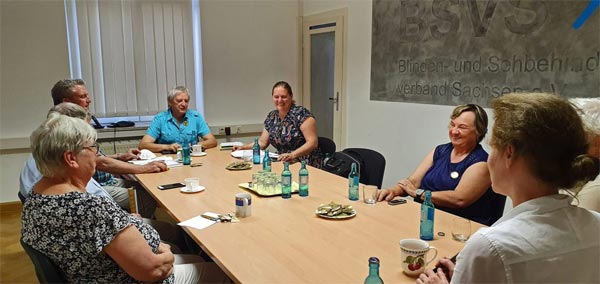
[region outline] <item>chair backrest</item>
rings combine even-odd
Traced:
[[[375,185],[380,189],[382,185],[386,162],[384,156],[378,152],[370,149],[360,148],[347,148],[342,151],[359,161],[360,177],[360,182],[364,184],[371,185]]]
[[[18,193],[18,197],[20,200],[23,205],[25,201],[25,199],[26,199],[24,195],[19,191]]]
[[[45,255],[27,244],[21,238],[20,242],[26,253],[27,253],[34,265],[37,277],[40,283],[67,283],[67,282],[62,272],[58,266],[49,258]]]
[[[334,141],[326,137],[318,137],[318,146],[321,150],[321,151],[324,155],[329,154],[332,156],[336,151],[336,145]]]
[[[494,195],[492,209],[492,214],[493,214],[491,222],[492,223],[487,226],[490,226],[503,216],[505,205],[506,200],[506,196],[499,194],[498,194],[494,192]]]
[[[322,170],[335,174],[342,177],[348,177],[351,170],[352,163],[357,163],[360,167],[360,162],[352,156],[346,153],[342,152],[334,152],[330,157],[325,159],[322,168]]]

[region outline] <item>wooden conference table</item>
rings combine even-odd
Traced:
[[[347,179],[309,166],[309,197],[301,197],[294,193],[291,199],[283,199],[279,196],[271,197],[261,197],[252,193],[252,216],[240,219],[240,223],[217,223],[202,230],[184,228],[188,233],[236,283],[362,283],[368,274],[368,257],[375,256],[381,260],[380,275],[386,283],[414,283],[415,279],[402,273],[399,240],[407,238],[419,238],[420,204],[410,201],[405,204],[393,206],[383,203],[372,205],[348,199]],[[230,171],[225,169],[225,164],[238,160],[230,156],[231,152],[209,149],[205,157],[193,157],[192,163],[204,163],[199,167],[182,166],[157,174],[138,174],[137,178],[174,219],[182,221],[195,217],[207,211],[223,214],[235,211],[235,193],[247,191],[238,187],[239,183],[250,181],[252,173],[262,169],[260,165],[244,171]],[[434,230],[436,235],[430,244],[439,250],[438,258],[445,256],[451,257],[463,248],[463,243],[453,240],[451,236],[451,221],[455,216],[436,209]],[[331,202],[353,205],[358,214],[354,218],[343,220],[327,220],[314,215],[318,205]],[[200,184],[207,189],[194,194],[182,193],[177,189],[158,191],[157,185],[183,181],[186,177],[200,177]],[[293,180],[297,182],[300,164],[296,163],[290,166],[293,176]],[[274,162],[272,166],[274,172],[281,173],[284,163]],[[472,222],[474,231],[483,225]],[[444,232],[446,236],[437,236],[439,231]]]

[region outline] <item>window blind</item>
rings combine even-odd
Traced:
[[[98,117],[133,116],[152,115],[167,109],[166,93],[172,88],[178,85],[185,85],[193,94],[190,103],[190,108],[196,108],[196,96],[201,97],[201,77],[196,75],[196,69],[200,69],[199,54],[194,48],[200,49],[199,34],[199,27],[192,27],[200,21],[194,18],[194,14],[199,16],[197,0],[163,0],[159,1],[127,0],[65,0],[71,77],[84,79],[92,100],[90,110]]]

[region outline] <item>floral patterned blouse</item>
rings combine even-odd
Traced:
[[[315,117],[306,108],[293,104],[283,120],[280,119],[278,111],[274,110],[270,112],[264,122],[264,125],[269,134],[269,142],[277,149],[279,154],[289,153],[299,148],[306,143],[306,141],[300,129],[300,127],[304,121],[310,117]],[[309,154],[298,158],[298,160],[305,160],[310,165],[314,167],[321,168],[323,155],[319,147],[318,147]]]
[[[138,282],[121,269],[103,250],[115,237],[119,232],[131,225],[137,228],[152,249],[156,253],[161,238],[155,229],[123,210],[114,202],[106,197],[77,192],[72,192],[59,195],[41,195],[33,191],[25,201],[22,213],[22,235],[25,242],[51,259],[63,270],[68,283],[133,283]],[[174,283],[174,274],[168,277],[161,283]]]

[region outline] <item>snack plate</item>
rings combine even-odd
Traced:
[[[242,167],[238,167],[236,168],[232,167],[236,164],[241,163],[239,162],[235,162],[227,164],[225,168],[228,170],[236,171],[243,170],[251,169],[252,168],[252,164],[251,163],[247,163]]]
[[[246,183],[241,183],[237,185],[242,188],[243,188],[252,192],[260,196],[266,197],[275,196],[280,196],[281,194],[281,188],[279,188],[274,192],[265,192],[261,190],[257,190],[255,186],[251,187],[250,188],[249,183],[245,182]],[[292,182],[292,194],[297,193],[298,193],[299,189],[299,186],[297,182]]]
[[[318,213],[318,208],[315,212],[316,215],[322,218],[329,219],[341,220],[342,219],[348,219],[353,217],[356,216],[356,210],[353,210],[352,213],[342,213],[338,215],[334,216],[329,216],[325,213],[326,214],[322,214]]]

